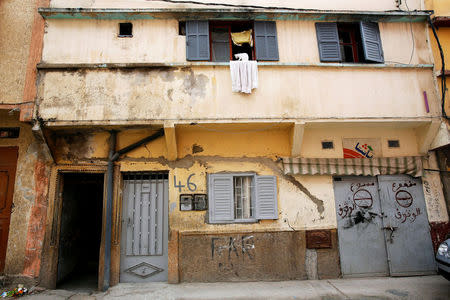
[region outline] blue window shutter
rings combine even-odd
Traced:
[[[339,37],[336,23],[324,22],[322,23],[316,23],[316,33],[318,42],[320,61],[325,62],[342,62],[342,57],[339,42]]]
[[[367,22],[361,21],[360,26],[361,36],[364,53],[365,59],[367,61],[383,63],[384,61],[383,53],[380,34],[379,30],[378,23],[372,22]]]
[[[277,37],[276,23],[272,21],[255,21],[254,24],[255,44],[255,48],[256,60],[277,61],[279,60],[278,46]]]
[[[233,176],[228,174],[210,174],[208,178],[209,180],[209,221],[212,223],[221,223],[235,220],[234,219],[233,198]]]
[[[209,21],[186,21],[186,59],[190,61],[199,60],[210,60],[209,37]]]
[[[255,215],[256,219],[278,219],[277,193],[277,180],[276,176],[256,176],[256,199],[255,203],[256,211]]]

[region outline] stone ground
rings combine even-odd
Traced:
[[[236,299],[240,300],[249,299],[354,299],[422,299],[445,300],[450,299],[450,282],[438,275],[434,276],[399,277],[344,279],[267,282],[204,283],[193,283],[171,284],[163,283],[129,284],[122,283],[111,288],[105,293],[98,292],[55,290],[44,290],[38,293],[20,298],[26,300],[69,299],[73,300],[86,299],[149,299],[182,300]]]

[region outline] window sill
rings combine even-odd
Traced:
[[[257,223],[260,221],[256,219],[239,219],[241,220],[225,221],[209,222],[206,224],[218,225],[235,224],[242,224]]]
[[[152,62],[144,63],[39,63],[37,66],[38,69],[98,69],[121,68],[173,68],[196,67],[229,67],[229,62],[202,62],[176,62],[156,63]],[[310,68],[340,68],[373,69],[424,69],[433,68],[434,64],[366,64],[344,63],[311,63],[267,62],[258,62],[258,67],[287,67]]]

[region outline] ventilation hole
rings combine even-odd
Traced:
[[[391,148],[398,148],[400,147],[399,142],[399,140],[388,140],[388,147]]]
[[[334,145],[332,141],[322,141],[322,149],[333,149],[334,147]]]
[[[119,37],[132,37],[132,23],[119,23]]]

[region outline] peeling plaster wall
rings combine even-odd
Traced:
[[[329,0],[304,0],[300,1],[292,0],[272,0],[268,1],[264,0],[217,0],[212,3],[226,3],[240,5],[282,6],[303,9],[326,9],[349,10],[373,10],[377,11],[390,10],[397,10],[394,0],[363,1],[357,0],[341,0],[337,1]],[[124,0],[120,1],[100,0],[83,0],[74,2],[70,0],[51,0],[51,7],[66,7],[107,8],[126,8],[130,7],[139,8],[188,8],[211,7],[209,6],[196,5],[188,4],[172,4],[159,1]],[[419,9],[423,9],[423,0],[408,0],[408,5],[411,10]],[[405,3],[400,8],[406,9]],[[202,2],[212,2],[210,1],[199,1]]]
[[[35,1],[31,0],[1,0],[0,5],[0,75],[0,104],[12,104],[22,102],[25,83],[25,77],[29,52],[35,5]]]
[[[47,195],[48,181],[45,181],[49,174],[49,163],[41,144],[33,137],[30,125],[18,121],[18,113],[10,114],[4,110],[0,112],[0,117],[2,126],[20,127],[20,135],[18,139],[0,139],[0,147],[5,146],[19,146],[19,152],[15,182],[15,187],[13,199],[13,206],[11,216],[10,227],[4,272],[8,275],[23,275],[33,277],[37,277],[39,273],[40,263],[40,255],[42,248],[45,221],[46,215]]]
[[[420,117],[435,116],[439,114],[439,104],[431,69],[358,69],[332,68],[324,70],[319,68],[263,67],[259,69],[259,87],[251,95],[232,93],[229,67],[199,67],[183,69],[90,70],[70,71],[41,71],[38,98],[40,116],[45,120],[70,121],[123,122],[137,120],[196,120],[228,118],[234,119],[273,118],[296,118],[313,119],[317,118]],[[423,91],[427,92],[431,112],[426,114],[423,96]]]
[[[133,38],[118,38],[119,20],[81,20],[47,19],[44,40],[44,45],[42,61],[48,63],[103,63],[186,62],[186,37],[178,34],[178,21],[170,19],[166,20],[133,20]],[[386,62],[421,64],[428,64],[433,62],[427,40],[426,23],[388,23],[380,22],[380,31],[384,55]],[[320,63],[319,57],[315,25],[315,21],[283,21],[277,20],[277,28],[280,63]]]

